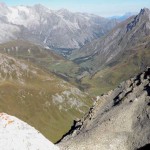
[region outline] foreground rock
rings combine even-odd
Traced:
[[[95,104],[90,110],[88,114],[81,120],[75,122],[70,131],[58,142],[61,149],[64,150],[133,150],[145,148],[149,146],[150,142],[150,67],[146,71],[131,79],[123,83],[114,90],[109,92],[109,93],[100,97]]]
[[[10,116],[4,113],[0,113],[0,149],[3,150],[59,150],[59,148],[49,141],[40,133],[32,127],[30,126],[26,123],[12,116]]]

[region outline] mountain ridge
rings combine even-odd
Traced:
[[[92,91],[96,94],[98,94],[97,88],[102,91],[101,94],[117,86],[122,81],[127,79],[144,70],[150,63],[149,59],[150,51],[149,45],[150,25],[150,18],[149,20],[150,13],[149,9],[142,9],[137,16],[134,16],[121,23],[106,35],[104,37],[97,39],[78,50],[73,52],[70,57],[70,59],[77,63],[80,67],[85,68],[89,75],[81,79],[82,84],[89,84],[89,92]],[[84,70],[83,73],[84,75]]]
[[[142,149],[142,147],[148,146],[150,139],[150,130],[149,124],[150,122],[149,117],[150,91],[150,68],[148,67],[145,71],[130,79],[121,83],[116,89],[112,90],[105,94],[99,97],[95,102],[93,106],[85,116],[79,120],[75,121],[73,125],[71,130],[57,143],[59,147],[63,150],[82,150],[86,149],[88,150],[95,149],[99,149],[108,150],[106,149],[115,150],[133,150]]]
[[[104,35],[106,33],[111,29],[117,24],[115,20],[112,20],[101,17],[95,15],[83,13],[73,13],[67,10],[67,11],[62,9],[57,11],[55,11],[51,10],[40,4],[32,6],[19,6],[9,7],[5,4],[1,4],[0,17],[0,22],[4,23],[6,28],[9,24],[13,30],[14,27],[14,31],[10,32],[9,35],[6,31],[5,33],[8,38],[3,38],[3,40],[7,41],[11,39],[16,39],[21,38],[25,40],[27,39],[35,43],[38,43],[42,45],[52,47],[50,48],[69,49],[74,49],[78,48],[82,46],[86,43],[91,41],[94,39]],[[13,33],[15,30],[15,26],[17,29],[16,33]],[[4,32],[5,28],[2,30],[1,28],[1,32]]]
[[[74,53],[76,53],[81,52],[81,56],[83,57],[86,57],[87,53],[89,55],[91,55],[97,52],[98,53],[99,51],[99,55],[97,57],[99,56],[100,58],[100,54],[104,56],[108,54],[106,53],[111,53],[111,56],[114,52],[114,56],[113,55],[112,58],[107,58],[106,56],[106,60],[105,62],[103,61],[105,64],[108,60],[109,62],[116,54],[115,55],[115,51],[118,53],[126,48],[127,44],[129,44],[130,41],[128,40],[131,40],[126,38],[131,38],[132,35],[129,34],[134,34],[134,33],[127,34],[128,31],[132,31],[132,30],[136,25],[138,22],[140,25],[140,26],[146,22],[149,22],[149,18],[150,13],[149,9],[145,8],[146,9],[141,9],[140,13],[136,16],[134,18],[134,16],[121,23],[117,26],[115,28],[102,38],[97,39],[94,41],[86,45],[77,52]],[[147,25],[147,34],[146,31],[143,31],[145,35],[140,35],[140,38],[143,38],[143,36],[149,35],[149,28]],[[126,45],[121,45],[122,40],[126,40],[127,43]],[[72,58],[77,62],[79,61],[75,60],[79,58]],[[111,46],[114,49],[110,49]],[[120,46],[124,47],[122,48],[120,48]],[[82,56],[82,51],[84,55]],[[138,26],[139,30],[141,29]],[[134,37],[138,37],[135,35],[134,36]],[[114,44],[118,43],[117,44],[117,45]],[[114,50],[115,49],[116,49],[118,50]],[[108,56],[110,57],[109,54]],[[128,35],[129,37],[127,37]],[[131,42],[133,42],[132,40]],[[85,55],[84,53],[85,51]],[[140,19],[142,20],[139,20]]]

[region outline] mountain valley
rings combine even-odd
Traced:
[[[20,133],[24,136],[19,140],[23,142],[24,148],[34,150],[36,149],[43,150],[44,144],[49,145],[48,149],[73,150],[140,150],[150,144],[150,130],[149,126],[150,120],[150,21],[150,10],[146,8],[141,9],[139,13],[135,14],[127,14],[119,18],[115,17],[109,17],[105,18],[97,15],[87,13],[73,12],[66,9],[52,10],[40,4],[29,6],[20,5],[14,6],[10,6],[0,2],[0,102],[0,132],[3,136],[7,132],[6,137],[0,137],[0,148],[5,146],[1,141],[7,142],[9,135],[13,136],[9,139],[13,150],[21,150],[14,147],[14,143],[18,140],[16,135]],[[13,128],[17,133],[11,134]],[[38,142],[38,137],[43,143]],[[32,143],[32,136],[35,143]],[[8,145],[6,149],[2,150],[9,150]],[[48,141],[52,141],[55,145]]]
[[[92,103],[90,96],[87,94],[82,92],[74,86],[52,74],[44,71],[29,62],[27,62],[13,58],[5,54],[0,54],[0,102],[1,100],[0,107],[0,111],[13,115],[25,121],[40,131],[48,138],[52,140],[53,142],[59,139],[62,134],[66,132],[72,123],[73,118],[77,118],[82,116],[88,109]]]
[[[108,34],[104,37],[96,40],[85,46],[72,54],[71,59],[76,63],[89,72],[89,75],[82,79],[82,84],[89,84],[89,91],[93,91],[91,93],[98,94],[101,90],[101,94],[105,92],[110,90],[115,87],[121,82],[133,76],[143,70],[150,65],[150,58],[149,60],[150,53],[150,49],[149,45],[150,39],[150,10],[145,8],[141,10],[141,12],[136,16],[134,16],[121,23],[116,27]]]

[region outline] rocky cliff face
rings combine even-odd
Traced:
[[[66,150],[109,150],[134,150],[141,149],[148,146],[150,143],[150,125],[149,127],[150,121],[150,67],[146,71],[131,79],[124,82],[119,85],[116,89],[109,92],[107,94],[97,98],[97,100],[94,105],[86,116],[80,120],[74,122],[71,130],[58,142],[61,149]]]

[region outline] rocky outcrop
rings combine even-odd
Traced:
[[[139,14],[140,15],[135,16],[133,20],[127,25],[127,32],[130,31],[135,27],[136,27],[137,23],[140,21],[141,23],[142,20],[141,19],[143,15],[146,19],[147,16],[149,16],[150,10],[146,8],[143,9],[142,8]]]
[[[150,142],[150,125],[149,127],[150,121],[150,67],[146,71],[133,78],[122,83],[115,89],[102,96],[97,98],[97,100],[94,105],[90,110],[88,114],[83,118],[81,120],[75,121],[73,126],[71,130],[58,142],[59,147],[63,150],[123,150],[135,150],[145,148],[149,146]]]
[[[8,115],[4,113],[0,113],[0,149],[5,150],[43,150],[59,150],[59,148],[49,141],[38,131],[26,123],[22,121],[15,117],[11,116]]]

